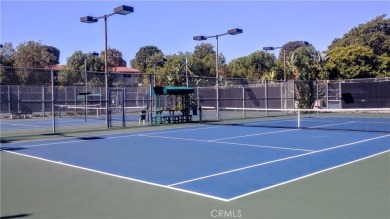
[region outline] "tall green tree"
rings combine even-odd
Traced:
[[[4,43],[2,48],[0,48],[0,65],[3,66],[13,66],[15,61],[15,54],[16,52],[11,42],[7,42],[5,43]],[[0,84],[19,84],[19,79],[15,71],[15,69],[7,68],[1,68],[0,71]]]
[[[130,60],[130,63],[132,67],[137,69],[141,72],[145,73],[152,70],[151,68],[154,64],[155,58],[150,58],[157,54],[159,55],[157,56],[163,56],[162,52],[158,47],[154,46],[144,46],[146,47],[141,47],[137,53],[136,52],[135,58]]]
[[[228,64],[229,76],[235,78],[258,79],[274,79],[274,76],[272,74],[272,68],[274,67],[276,58],[273,54],[268,53],[264,51],[256,51],[251,54],[247,56],[234,59]]]
[[[0,48],[0,65],[5,66],[13,66],[15,62],[15,59],[16,51],[13,47],[13,46],[12,42],[7,42],[5,43],[4,43],[2,48]]]
[[[386,19],[386,13],[364,24],[361,24],[353,28],[341,38],[337,38],[333,40],[332,44],[328,47],[327,56],[328,63],[325,65],[329,79],[346,78],[344,79],[353,78],[376,77],[390,77],[390,19]]]
[[[378,55],[382,55],[386,53],[390,56],[390,20],[388,17],[386,20],[386,14],[383,14],[366,23],[358,25],[359,26],[352,28],[348,33],[344,34],[342,38],[335,38],[331,44],[328,48],[329,50],[333,49],[337,47],[344,47],[354,45],[364,46],[368,47],[372,49],[374,54]]]
[[[16,49],[14,66],[18,68],[17,70],[17,74],[19,78],[21,83],[26,84],[35,84],[41,81],[49,81],[50,77],[50,74],[45,75],[36,73],[31,70],[31,68],[44,68],[56,64],[56,56],[48,50],[47,46],[40,43],[40,42],[29,41],[20,44]],[[46,77],[44,80],[44,76]]]
[[[209,43],[203,43],[196,46],[190,58],[191,66],[191,72],[195,75],[200,76],[211,77],[215,77],[216,75],[216,52],[213,45]],[[225,57],[220,53],[219,55],[218,53],[218,65],[220,69],[224,68],[226,61]]]
[[[300,47],[293,51],[290,56],[288,62],[292,69],[294,80],[315,80],[319,79],[319,76],[322,70],[324,63],[323,59],[320,52],[315,50],[315,48],[311,46],[305,47]]]
[[[186,59],[187,57],[187,61],[190,54],[190,53],[186,52],[188,53],[179,52],[178,54],[174,54],[166,56],[166,61],[163,66],[157,69],[156,71],[158,76],[157,77],[158,85],[184,86],[186,85],[186,77],[185,79],[186,71],[186,67],[188,67],[187,71],[187,75],[190,76],[193,74],[189,71],[189,64],[188,62],[186,66]]]
[[[278,80],[284,80],[285,63],[286,61],[286,80],[290,80],[294,79],[294,75],[292,67],[292,65],[289,65],[289,61],[291,58],[292,53],[297,49],[302,47],[313,46],[309,43],[308,45],[305,41],[289,41],[280,48],[280,52],[279,53],[277,61],[276,59],[275,65],[273,69],[273,74],[275,75],[275,79]]]
[[[22,68],[44,68],[48,66],[56,64],[56,56],[52,53],[49,51],[47,46],[40,43],[40,42],[29,41],[27,42],[22,43],[16,48],[15,61],[15,67]]]
[[[111,67],[118,67],[123,66],[124,61],[122,57],[122,52],[117,49],[113,48],[109,48],[107,51],[108,55],[108,66]],[[104,60],[105,58],[105,51],[102,51],[100,54],[101,59]]]
[[[54,55],[55,59],[56,60],[53,60],[52,64],[59,64],[60,62],[59,63],[60,55],[60,50],[58,48],[51,46],[44,45],[44,46],[48,52]]]
[[[70,85],[81,84],[85,83],[85,69],[90,72],[102,72],[104,69],[104,61],[99,57],[93,56],[88,53],[84,53],[80,50],[76,50],[71,56],[67,58],[67,63],[59,73],[58,81],[62,85]],[[95,81],[96,74],[88,74],[88,82]],[[104,82],[102,81],[100,84]]]
[[[329,79],[345,79],[366,78],[378,76],[390,76],[389,65],[389,59],[387,55],[377,56],[371,48],[364,46],[351,45],[344,47],[337,47],[333,48],[328,51],[328,55],[327,62],[325,66]]]

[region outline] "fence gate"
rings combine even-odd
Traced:
[[[124,89],[122,88],[110,88],[109,91],[109,109],[110,107],[109,113],[109,117],[110,127],[124,127],[126,126],[125,119],[125,96]]]

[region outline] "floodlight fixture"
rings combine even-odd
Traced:
[[[227,33],[231,35],[235,35],[243,33],[243,30],[238,28],[234,28],[234,29],[227,30],[229,31]]]
[[[81,22],[88,23],[93,23],[98,22],[98,19],[95,18],[91,16],[84,16],[86,17],[81,17],[80,20]]]
[[[119,6],[115,8],[114,9],[114,13],[117,14],[126,15],[131,13],[134,12],[134,8],[129,6],[124,5],[120,5],[122,6]]]
[[[194,35],[193,40],[202,41],[203,40],[207,40],[207,37],[205,36],[195,36]]]

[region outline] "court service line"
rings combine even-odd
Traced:
[[[37,144],[23,146],[21,147],[28,148],[44,146],[55,145],[64,144],[77,143],[86,141],[90,141],[87,139],[80,139],[82,140],[67,141],[53,142],[49,143]],[[128,135],[124,136],[120,136],[110,137],[102,139],[100,140],[111,139],[118,138],[131,137],[138,136],[136,135]],[[83,137],[74,137],[77,139],[78,138],[83,138]],[[92,136],[88,136],[90,137],[94,137]],[[88,137],[84,137],[85,138],[89,138]]]
[[[313,151],[313,150],[302,149],[296,148],[279,147],[273,146],[259,145],[243,144],[237,143],[223,142],[212,140],[205,140],[195,139],[179,138],[173,137],[159,136],[147,135],[141,134],[138,136],[141,136],[155,138],[171,139],[176,140],[192,141],[201,142],[211,143],[226,144],[230,144],[243,146],[250,147],[265,148],[269,148],[283,150],[306,151],[304,152]]]
[[[237,136],[225,138],[217,139],[213,139],[213,141],[227,140],[230,139],[241,138],[255,136],[271,134],[287,132],[292,131],[297,131],[302,129],[296,128],[291,128],[293,129],[281,130],[282,131],[268,132],[260,133],[247,135]],[[346,122],[344,123],[331,124],[318,126],[308,127],[309,129],[312,128],[317,128],[333,126],[348,124],[353,123],[355,122]]]
[[[251,195],[259,192],[273,188],[290,183],[296,181],[325,172],[331,170],[335,169],[351,164],[367,159],[386,153],[390,152],[390,150],[388,150],[376,154],[365,157],[352,161],[339,165],[329,168],[319,171],[306,175],[296,178],[277,184],[267,187],[257,190],[244,194],[240,195],[230,199],[228,199],[228,201],[232,201],[237,199]]]
[[[149,133],[152,134],[161,134],[170,133],[181,132],[192,131],[197,130],[210,129],[217,128],[219,127],[211,126],[207,126],[209,127],[195,128],[189,128],[185,129],[173,130],[167,131],[157,132]]]
[[[43,126],[32,125],[20,124],[3,123],[2,122],[2,127],[4,124],[4,126],[8,125],[15,126],[30,127],[41,128],[47,128]]]
[[[261,163],[244,167],[227,171],[222,172],[205,176],[192,179],[172,184],[168,185],[169,186],[175,186],[187,183],[201,180],[217,176],[224,175],[230,173],[248,169],[256,167],[263,166],[268,164],[275,163],[300,157],[306,156],[318,153],[343,147],[345,147],[357,144],[370,141],[375,140],[382,138],[389,137],[390,135],[383,135],[385,136],[381,136],[363,140],[345,144],[320,150],[302,154],[288,157],[271,161]]]
[[[269,132],[266,132],[253,134],[237,136],[225,138],[215,139],[209,140],[212,141],[216,141],[232,139],[239,138],[249,137],[254,136],[265,135],[278,133],[294,131],[298,131],[300,129],[287,129],[285,130]]]
[[[209,142],[224,144],[228,144],[244,146],[252,147],[267,148],[277,149],[288,150],[301,151],[308,152],[312,152],[316,150],[311,150],[295,148],[279,147],[275,146],[259,145],[246,144],[240,143],[228,142],[218,141],[210,140]]]
[[[113,174],[106,172],[101,171],[83,167],[65,163],[61,161],[55,161],[43,158],[33,156],[20,153],[18,153],[10,151],[5,151],[8,153],[27,157],[43,161],[61,165],[79,169],[91,172],[109,176],[113,177],[127,180],[141,183],[149,185],[168,189],[187,193],[203,197],[205,197],[221,201],[227,202],[227,199],[222,198],[201,193],[191,191],[183,189],[171,187],[164,185],[146,181],[124,176]]]
[[[82,138],[93,137],[97,135],[85,135],[83,136],[65,137],[52,139],[48,139],[32,140],[19,141],[17,142],[8,143],[9,145],[25,143],[32,143],[41,142],[54,141],[68,139],[66,140],[73,139]],[[136,133],[147,133],[162,130],[164,130],[164,128],[161,129],[153,130],[135,131],[136,132],[120,133],[122,132],[115,133],[99,134],[99,136],[114,136],[112,137],[107,137],[110,138],[118,138],[123,136],[128,137],[139,135]],[[175,127],[175,129],[188,129],[188,127],[184,126],[178,126],[180,127]],[[132,135],[129,135],[129,133],[132,133]]]

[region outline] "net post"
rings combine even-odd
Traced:
[[[297,113],[298,111],[297,124],[297,128],[300,129],[301,124],[300,126],[301,120],[301,112],[299,108],[298,110]]]

